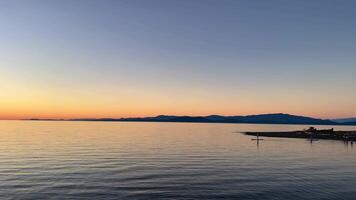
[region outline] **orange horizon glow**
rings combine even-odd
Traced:
[[[188,116],[207,116],[211,115],[234,116],[243,116],[250,115],[267,114],[282,113],[300,116],[312,117],[322,119],[327,119],[348,118],[356,115],[336,115],[331,116],[325,115],[314,115],[306,113],[298,113],[276,112],[262,112],[256,113],[248,112],[242,113],[236,112],[226,112],[216,113],[204,112],[198,113],[176,112],[142,112],[142,114],[124,113],[113,113],[115,112],[107,113],[98,113],[82,112],[81,114],[77,113],[72,114],[72,113],[59,112],[55,113],[46,112],[42,113],[35,113],[37,114],[21,112],[17,113],[10,113],[2,112],[0,116],[0,120],[12,120],[35,119],[68,119],[89,118],[93,119],[98,118],[120,118],[143,117],[154,117],[160,115]]]
[[[219,115],[231,116],[236,115],[247,115],[273,113],[282,113],[326,119],[356,117],[356,112],[348,108],[353,106],[352,98],[344,98],[343,104],[338,105],[343,99],[334,99],[333,102],[327,96],[318,96],[297,92],[290,94],[286,91],[278,91],[278,95],[270,95],[262,91],[255,92],[249,91],[242,93],[234,93],[229,90],[223,91],[212,88],[211,91],[202,91],[196,88],[176,89],[172,90],[168,89],[134,88],[121,87],[113,88],[102,88],[98,87],[73,89],[69,87],[65,88],[57,88],[43,89],[41,85],[33,88],[25,86],[13,86],[0,94],[0,119],[28,119],[33,118],[60,119],[83,118],[111,118],[144,117],[162,115],[196,116]],[[320,99],[316,105],[314,99],[316,98]]]

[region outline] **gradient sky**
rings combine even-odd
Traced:
[[[280,112],[324,118],[348,117],[356,115],[356,1],[350,0],[304,0],[233,0],[229,1],[213,0],[161,0],[74,1],[70,0],[1,0],[0,8],[0,119],[33,118],[117,117],[148,116],[160,114],[189,115],[206,115],[210,114],[239,115]]]

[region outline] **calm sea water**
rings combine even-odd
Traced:
[[[307,128],[307,126],[283,125],[227,124],[173,123],[97,122],[51,122],[29,121],[0,121],[0,199],[117,199],[245,199],[281,200],[320,199],[356,199],[356,146],[338,141],[328,141],[320,140],[312,143],[304,139],[291,139],[267,138],[258,144],[239,132],[244,131],[252,131],[293,130]],[[356,128],[339,126],[335,129],[351,130]]]

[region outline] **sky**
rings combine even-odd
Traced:
[[[178,115],[242,115],[268,113],[286,113],[324,118],[356,117],[356,1],[350,0],[224,0],[96,0],[1,0],[0,8],[0,119],[47,118],[119,117],[152,116],[161,114]]]

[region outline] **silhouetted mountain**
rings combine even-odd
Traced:
[[[259,115],[237,116],[222,116],[218,115],[202,116],[173,116],[161,115],[154,117],[132,118],[123,118],[117,119],[113,118],[91,119],[72,119],[78,121],[78,120],[87,121],[132,121],[155,122],[190,122],[213,123],[247,123],[270,124],[303,124],[326,125],[341,125],[341,123],[334,122],[329,120],[318,119],[309,117],[290,115],[288,114],[278,113],[276,114],[263,114]]]
[[[343,123],[341,124],[345,125],[356,125],[356,121],[352,121]]]
[[[356,123],[356,118],[343,118],[341,119],[332,119],[330,120],[338,123]]]
[[[329,120],[317,119],[309,117],[291,115],[287,114],[277,113],[279,114],[272,114],[252,115],[243,117],[242,120],[243,123],[259,123],[274,124],[278,123],[279,124],[336,124],[336,123]]]
[[[356,121],[341,121],[327,120],[308,117],[279,113],[274,114],[262,114],[258,115],[238,116],[223,116],[219,115],[199,116],[179,116],[161,115],[154,117],[130,118],[95,118],[75,119],[71,119],[68,121],[126,121],[149,122],[189,122],[212,123],[243,123],[266,124],[297,124],[320,125],[356,125]],[[43,120],[41,119],[32,119],[35,120]]]
[[[170,120],[176,118],[176,116],[170,116],[164,115],[160,115],[156,117],[152,117],[155,118],[157,120]]]

